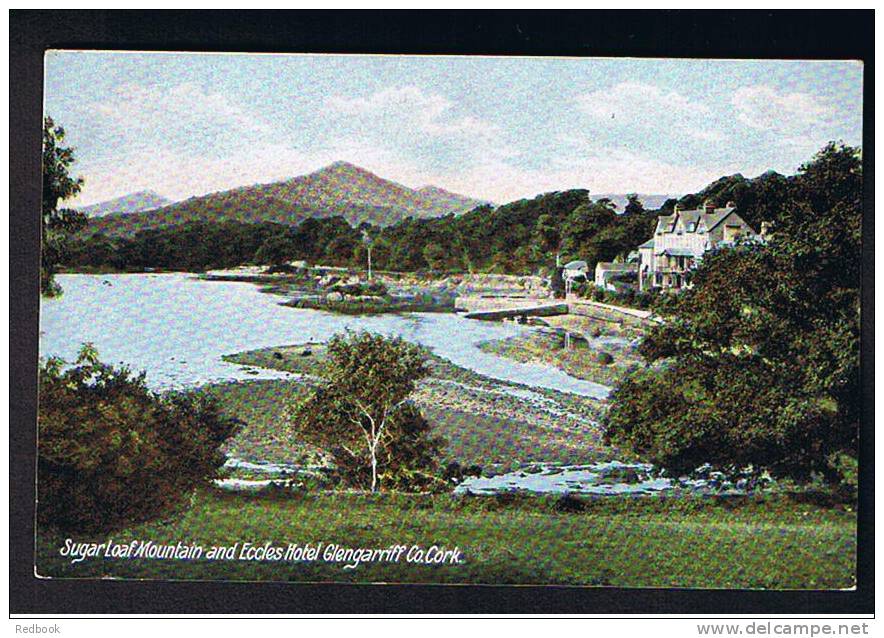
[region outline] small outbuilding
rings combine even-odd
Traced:
[[[567,280],[579,280],[588,278],[588,265],[586,261],[579,260],[575,261],[572,261],[564,265],[563,270],[563,277]]]
[[[595,275],[595,285],[600,288],[610,290],[615,290],[615,286],[611,282],[614,278],[625,279],[637,277],[639,270],[639,264],[635,263],[626,263],[598,262],[596,266]]]

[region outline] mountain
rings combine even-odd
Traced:
[[[436,187],[426,187],[416,190],[383,178],[367,170],[347,162],[339,161],[315,172],[285,181],[257,187],[262,194],[308,208],[325,211],[331,215],[342,215],[351,223],[356,224],[366,221],[385,226],[409,216],[420,218],[438,217],[450,213],[465,212],[483,203],[478,200],[448,192]]]
[[[131,233],[138,229],[167,226],[197,220],[232,220],[250,222],[268,221],[294,225],[308,217],[342,216],[354,226],[366,221],[376,225],[388,226],[407,217],[430,218],[452,213],[456,214],[468,211],[484,202],[430,186],[416,190],[383,178],[367,170],[349,163],[339,161],[312,173],[273,183],[248,186],[191,198],[153,211],[123,215],[109,215],[93,221],[87,232],[103,232],[114,235]]]
[[[113,214],[128,214],[157,209],[173,203],[171,200],[151,190],[146,190],[133,193],[91,205],[79,207],[78,210],[82,212],[88,217],[93,218]]]

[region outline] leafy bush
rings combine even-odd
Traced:
[[[652,308],[661,296],[659,290],[655,290],[650,292],[644,291],[639,291],[633,288],[625,288],[615,291],[605,289],[592,285],[585,289],[574,289],[580,296],[587,297],[597,302],[634,308],[645,310]]]
[[[596,359],[600,364],[605,365],[611,365],[614,361],[613,357],[610,353],[603,351],[597,353]]]
[[[213,477],[225,460],[220,447],[238,429],[239,421],[222,416],[215,401],[195,394],[176,393],[160,396],[145,388],[145,374],[132,375],[128,368],[116,368],[99,362],[96,350],[86,344],[74,365],[66,369],[62,360],[53,358],[40,365],[38,428],[38,516],[41,523],[69,531],[104,532],[159,516],[186,498],[195,487]]]
[[[344,295],[351,296],[383,296],[387,295],[388,291],[385,285],[379,282],[357,282],[359,283],[347,284],[338,283],[330,287],[331,292],[338,292]]]
[[[328,343],[328,362],[324,374],[325,382],[294,408],[291,420],[295,436],[325,450],[332,456],[337,473],[346,484],[361,489],[427,489],[439,484],[438,461],[443,440],[431,436],[429,424],[408,398],[415,388],[415,383],[427,374],[426,353],[419,347],[399,339],[363,332],[334,336]]]
[[[844,496],[855,500],[858,489],[858,459],[854,456],[842,452],[832,455],[829,460],[829,464],[840,479],[840,483],[839,488]]]

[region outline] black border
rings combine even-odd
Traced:
[[[873,218],[874,136],[874,11],[250,11],[10,11],[10,614],[194,613],[211,614],[437,613],[530,614],[552,613],[661,614],[866,614],[874,612],[874,353],[874,222]],[[63,581],[35,579],[32,566],[38,312],[39,211],[43,53],[48,48],[72,48],[277,52],[392,53],[670,57],[855,59],[864,61],[864,134],[865,215],[863,220],[862,431],[857,590],[847,592],[784,592],[544,587],[313,585],[265,583]]]

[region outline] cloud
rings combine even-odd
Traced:
[[[404,124],[423,134],[434,136],[461,137],[495,137],[501,134],[501,128],[486,120],[472,116],[454,116],[455,104],[440,94],[428,92],[413,86],[384,88],[366,97],[331,96],[326,102],[326,107],[330,112],[349,116],[372,118],[376,125],[379,122],[377,118],[393,120],[400,124]]]
[[[655,85],[636,82],[622,82],[611,87],[580,95],[574,98],[577,109],[598,123],[606,123],[618,127],[638,128],[647,131],[657,131],[664,134],[673,133],[690,137],[700,141],[721,141],[726,137],[721,131],[713,129],[709,124],[714,112],[708,105],[700,101],[695,101],[674,90],[667,91]]]
[[[781,93],[769,86],[759,85],[739,88],[733,93],[731,101],[736,111],[737,120],[753,129],[773,132],[779,134],[798,134],[811,131],[818,126],[830,126],[834,120],[835,110],[823,98],[800,92]]]
[[[271,127],[254,113],[230,96],[203,88],[192,82],[186,82],[167,87],[128,84],[120,86],[105,100],[91,105],[105,131],[117,139],[128,140],[129,147],[147,144],[156,144],[157,140],[167,140],[168,144],[187,145],[194,147],[234,143],[243,136],[265,135],[271,133]]]
[[[735,114],[735,119],[746,127],[747,138],[753,139],[758,146],[768,146],[768,153],[782,164],[795,167],[831,140],[844,140],[850,143],[861,143],[862,105],[850,95],[841,95],[837,97],[825,97],[803,92],[785,92],[766,85],[754,85],[739,88],[733,93],[731,101]]]

